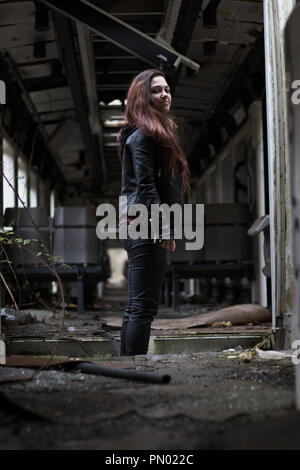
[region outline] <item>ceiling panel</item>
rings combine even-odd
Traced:
[[[31,45],[36,42],[55,41],[55,32],[51,29],[48,31],[35,31],[32,23],[24,23],[26,24],[21,24],[5,26],[0,26],[0,43],[2,47],[9,50],[10,48],[23,46],[27,45]]]
[[[42,91],[34,92],[30,93],[31,98],[35,104],[39,104],[51,101],[52,100],[56,100],[67,99],[67,98],[71,99],[72,95],[71,91],[69,87],[57,87],[59,88],[51,89],[46,89]]]
[[[29,1],[25,2],[19,1],[21,2],[7,2],[0,5],[0,25],[12,25],[21,24],[25,22],[27,23],[29,22],[33,24],[35,20],[35,7],[34,2]]]
[[[23,64],[28,62],[32,62],[40,60],[34,56],[34,44],[25,46],[8,48],[10,54],[16,64]],[[45,43],[45,50],[47,59],[58,59],[59,57],[56,41],[50,41]]]

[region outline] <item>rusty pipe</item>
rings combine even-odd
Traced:
[[[79,362],[75,364],[75,368],[83,372],[97,375],[101,375],[113,377],[118,378],[122,378],[140,381],[152,383],[158,383],[165,384],[170,382],[171,378],[168,374],[159,374],[155,373],[132,370],[102,366],[88,362]]]

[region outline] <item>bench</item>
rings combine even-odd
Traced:
[[[253,280],[254,270],[251,248],[252,244],[247,232],[250,224],[250,214],[247,204],[221,203],[223,204],[206,204],[204,207],[204,244],[202,250],[185,250],[185,243],[191,240],[186,240],[185,238],[176,240],[176,249],[174,253],[168,252],[167,267],[165,274],[164,285],[165,305],[168,304],[169,293],[171,288],[173,293],[172,306],[177,311],[179,307],[179,294],[180,280],[185,279],[210,279],[214,278],[219,279],[224,279],[228,277],[231,279],[239,279],[246,277]]]

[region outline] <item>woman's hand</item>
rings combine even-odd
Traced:
[[[169,251],[175,251],[176,247],[176,245],[175,240],[166,240],[161,243],[161,246]]]

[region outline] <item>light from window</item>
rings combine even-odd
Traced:
[[[3,145],[3,170],[5,177],[8,179],[3,178],[3,210],[9,207],[14,207],[15,201],[15,194],[13,190],[9,185],[8,180],[14,188],[14,162],[13,149],[9,144],[4,138]]]
[[[50,217],[52,218],[54,217],[55,205],[55,192],[53,189],[50,193]]]
[[[30,176],[30,207],[37,207],[37,176],[35,172],[31,171]]]
[[[27,181],[26,164],[22,157],[18,156],[18,193],[23,202],[24,202],[25,206],[27,205]],[[23,205],[19,199],[18,200],[18,207],[23,207]]]

